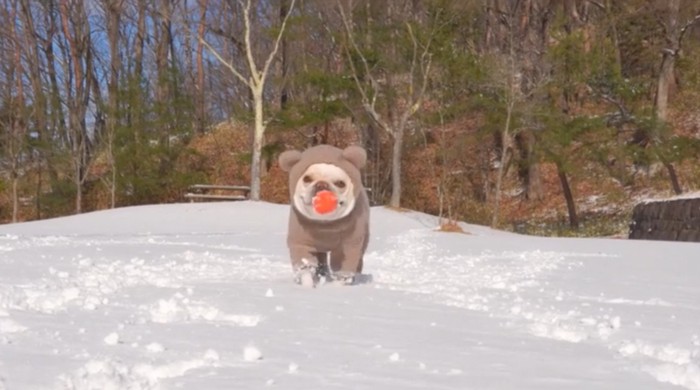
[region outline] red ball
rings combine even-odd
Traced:
[[[313,206],[315,211],[320,214],[325,214],[334,211],[337,207],[338,200],[334,193],[330,191],[324,190],[318,192],[313,199]]]

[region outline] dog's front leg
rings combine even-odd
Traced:
[[[336,250],[331,252],[329,266],[334,278],[351,282],[356,275],[362,272],[363,262],[363,249],[361,244],[357,243],[345,243]]]
[[[313,248],[302,245],[292,245],[289,247],[290,253],[290,258],[295,277],[296,282],[302,285],[312,287],[318,282],[317,269],[318,271],[318,259],[314,252]]]

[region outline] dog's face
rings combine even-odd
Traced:
[[[333,164],[321,163],[317,163],[309,166],[298,179],[293,195],[293,202],[296,209],[306,217],[313,220],[324,221],[332,221],[345,217],[353,210],[355,203],[354,186],[349,176],[344,170]],[[326,213],[319,213],[314,208],[313,202],[314,198],[321,191],[329,191],[333,193],[337,199],[337,207],[333,210]]]
[[[289,172],[289,186],[291,202],[294,208],[308,219],[318,221],[333,221],[349,216],[364,193],[360,171],[365,166],[367,158],[365,150],[358,146],[349,146],[342,150],[329,145],[316,145],[302,152],[295,150],[289,150],[281,153],[278,159],[280,167],[284,172]]]

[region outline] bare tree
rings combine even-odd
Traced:
[[[519,87],[522,93],[526,95],[531,95],[547,76],[547,68],[544,56],[548,45],[550,25],[556,2],[548,0],[525,0],[517,1],[487,0],[486,5],[485,16],[485,53],[493,52],[500,53],[505,56],[515,56],[521,83]],[[515,146],[519,151],[521,165],[520,174],[525,186],[525,198],[529,200],[539,200],[543,198],[543,191],[540,164],[535,155],[537,139],[532,128],[536,126],[531,123],[522,127],[514,137],[517,142]]]
[[[41,44],[43,53],[46,60],[46,72],[48,73],[49,87],[48,97],[50,114],[48,119],[52,130],[51,139],[59,140],[58,145],[65,141],[66,127],[65,113],[63,109],[59,76],[55,47],[55,41],[59,31],[57,17],[55,14],[56,5],[54,0],[42,1],[44,18],[43,23],[46,28],[46,35]],[[56,168],[51,163],[53,159],[54,150],[56,145],[54,141],[47,148],[47,170],[51,181],[57,181],[58,175]],[[41,208],[37,206],[38,210],[38,217],[41,217]],[[39,192],[36,197],[39,198]]]
[[[121,46],[120,34],[121,16],[123,12],[124,4],[124,0],[103,0],[103,7],[105,16],[107,31],[107,38],[109,46],[109,54],[110,58],[109,63],[108,100],[105,141],[107,149],[107,156],[109,163],[111,173],[108,181],[110,197],[110,207],[114,208],[116,204],[118,167],[117,168],[115,153],[115,140],[118,123],[119,114],[119,78],[122,65],[121,63],[120,44]]]
[[[401,202],[402,182],[401,178],[403,145],[405,132],[410,119],[421,109],[425,97],[429,79],[432,61],[431,48],[432,41],[437,30],[434,24],[425,42],[419,42],[411,22],[407,20],[403,24],[411,45],[411,54],[407,71],[400,77],[405,78],[405,85],[393,84],[385,69],[377,69],[372,67],[365,53],[356,40],[354,23],[347,14],[343,5],[339,1],[337,4],[345,30],[346,43],[344,48],[349,63],[356,88],[360,96],[363,109],[373,122],[393,138],[391,168],[392,187],[389,205],[396,208],[400,208]],[[381,113],[377,103],[382,99],[387,99],[389,93],[397,93],[405,99],[401,102],[384,102],[389,107],[386,115]],[[379,75],[382,71],[387,77],[387,82],[381,81]],[[355,64],[354,57],[359,58],[359,68]],[[365,39],[371,42],[373,38],[369,35]],[[371,10],[367,14],[371,19]],[[366,30],[371,34],[371,27]]]
[[[173,90],[171,83],[172,76],[171,60],[173,64],[175,60],[170,57],[170,50],[173,44],[172,25],[172,9],[170,0],[159,0],[157,9],[153,9],[154,15],[152,19],[157,26],[153,29],[154,35],[153,37],[155,49],[155,62],[157,74],[156,93],[156,100],[164,109],[171,97]],[[167,132],[164,133],[165,142],[167,145]]]
[[[520,88],[519,71],[516,64],[516,57],[512,48],[511,53],[502,60],[506,63],[503,72],[498,72],[496,76],[502,84],[500,87],[503,97],[505,113],[505,119],[501,131],[499,132],[501,148],[499,164],[496,176],[496,183],[494,199],[494,207],[492,215],[491,226],[495,228],[498,224],[499,218],[502,183],[513,152],[513,138],[514,134],[513,121],[516,106],[523,101],[524,96]]]
[[[196,83],[196,89],[197,93],[195,102],[196,106],[197,128],[198,132],[203,132],[206,121],[205,84],[205,75],[203,49],[204,47],[203,42],[206,30],[206,17],[208,4],[208,0],[199,0],[199,15],[197,31],[196,63],[196,72],[197,76]]]
[[[675,84],[675,74],[674,70],[676,58],[677,58],[681,49],[684,36],[689,28],[700,20],[700,11],[691,19],[681,26],[679,22],[680,0],[669,0],[667,4],[667,22],[659,21],[663,28],[666,34],[665,38],[667,46],[662,49],[662,59],[659,73],[657,83],[656,93],[654,101],[655,113],[657,120],[661,126],[665,125],[668,120],[668,110],[669,92],[673,84]],[[668,171],[673,190],[677,195],[683,192],[675,169],[672,163],[663,157],[661,159],[664,166]]]
[[[264,113],[263,109],[264,101],[263,93],[272,63],[277,53],[290,16],[293,11],[296,0],[291,0],[287,13],[283,19],[271,49],[261,68],[256,59],[253,47],[254,43],[251,39],[251,16],[252,0],[246,0],[245,3],[240,2],[243,8],[244,35],[242,45],[247,61],[245,70],[238,69],[232,62],[227,60],[201,36],[200,41],[215,57],[223,65],[239,80],[248,87],[252,97],[254,117],[254,125],[251,170],[251,184],[250,199],[255,200],[260,200],[261,158],[262,153],[263,139],[267,124],[264,119]]]
[[[90,77],[91,69],[90,56],[91,44],[87,14],[84,3],[61,0],[59,4],[59,11],[63,32],[63,38],[69,52],[63,71],[69,76],[64,78],[65,99],[68,110],[69,128],[68,137],[71,147],[73,170],[73,178],[75,186],[75,213],[82,213],[83,193],[83,185],[86,178],[90,152],[90,140],[86,120],[88,107],[90,99]]]
[[[518,2],[512,2],[510,7],[501,8],[498,1],[494,1],[489,12],[499,16],[499,23],[492,26],[498,33],[500,48],[495,51],[495,66],[493,72],[496,94],[502,99],[505,118],[502,126],[498,133],[500,148],[500,155],[496,178],[494,194],[494,205],[491,221],[491,227],[497,227],[499,220],[502,186],[503,181],[514,154],[516,136],[522,129],[514,126],[514,118],[517,108],[530,96],[534,89],[532,73],[535,66],[536,59],[532,58],[532,54],[524,55],[522,48],[528,45],[528,38],[532,39],[529,27],[531,0],[522,3]],[[493,31],[487,29],[487,40],[493,40]]]
[[[0,129],[2,136],[0,144],[4,146],[4,152],[8,161],[6,165],[9,173],[11,185],[12,213],[12,221],[17,223],[19,210],[19,183],[23,153],[25,145],[26,127],[26,102],[23,83],[23,67],[21,58],[22,50],[15,22],[18,11],[18,2],[5,0],[0,18],[7,31],[2,40],[4,44],[0,48],[13,55],[3,63],[4,67],[5,85],[0,106]]]
[[[279,72],[282,83],[279,98],[279,106],[282,110],[286,107],[289,99],[289,92],[287,84],[287,78],[289,71],[289,61],[288,44],[287,40],[283,35],[280,45],[280,61]],[[289,11],[289,0],[280,0],[279,15],[281,23],[283,23]]]
[[[45,85],[39,43],[40,35],[34,20],[33,9],[29,0],[20,0],[21,15],[20,19],[23,27],[23,43],[26,59],[27,75],[30,81],[32,100],[32,116],[34,127],[34,136],[36,140],[37,147],[33,148],[35,153],[30,154],[35,161],[34,165],[36,169],[36,184],[35,203],[37,212],[39,216],[41,205],[40,201],[42,192],[44,166],[48,166],[48,158],[51,153],[47,153],[50,137],[48,125],[48,109],[47,94],[44,90]]]

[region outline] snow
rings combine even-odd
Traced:
[[[108,345],[117,345],[119,342],[120,341],[119,336],[116,332],[112,332],[104,338],[104,342]]]
[[[250,345],[244,348],[243,354],[244,360],[249,362],[259,360],[263,359],[262,358],[262,354],[258,348],[253,345]]]
[[[218,389],[266,387],[288,389],[331,388],[434,389],[700,389],[700,244],[653,241],[529,237],[463,224],[467,234],[436,232],[437,219],[424,214],[372,208],[372,237],[365,261],[365,276],[356,286],[325,285],[309,290],[293,284],[285,243],[288,206],[257,202],[217,202],[131,207],[42,221],[0,226],[0,389]]]
[[[645,203],[664,202],[677,200],[694,199],[700,198],[700,191],[692,191],[690,192],[683,193],[679,195],[673,195],[665,197],[650,197],[644,198],[640,200],[641,203]]]

